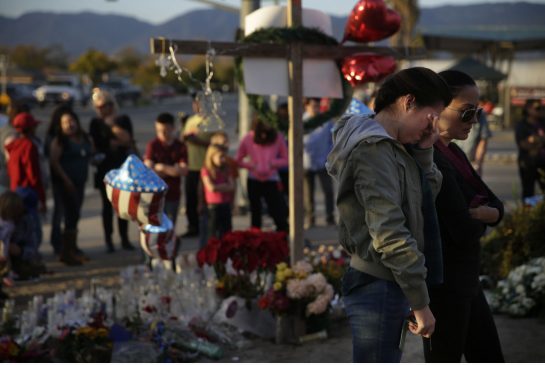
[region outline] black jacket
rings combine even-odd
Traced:
[[[469,212],[469,204],[477,193],[473,187],[465,181],[463,177],[440,151],[434,149],[434,161],[443,176],[442,186],[436,200],[436,206],[441,233],[444,269],[444,280],[443,289],[461,294],[475,295],[479,286],[480,262],[480,238],[485,232],[487,225],[470,217]],[[503,204],[487,186],[489,201],[488,205],[498,209],[500,213],[498,221],[489,226],[497,225],[503,217],[504,211]],[[474,177],[482,181],[476,172],[472,168]],[[461,151],[459,147],[454,145],[455,149]]]

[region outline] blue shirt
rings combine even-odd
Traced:
[[[332,133],[333,123],[332,121],[328,121],[318,127],[308,134],[305,135],[303,139],[304,143],[303,164],[304,169],[314,171],[325,169],[325,165],[328,155],[332,148],[333,144]],[[303,120],[308,119],[303,116]]]

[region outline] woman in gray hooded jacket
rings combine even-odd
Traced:
[[[434,196],[440,188],[441,175],[433,163],[433,144],[438,138],[436,123],[441,112],[450,102],[451,96],[447,85],[437,74],[427,68],[410,68],[396,73],[386,80],[378,91],[375,104],[376,116],[347,115],[337,122],[333,130],[334,145],[327,162],[328,171],[339,183],[338,200],[340,244],[351,254],[350,268],[343,279],[343,298],[352,330],[353,340],[353,361],[358,362],[399,362],[401,357],[400,341],[405,319],[413,310],[415,325],[408,327],[413,333],[428,337],[434,332],[435,320],[428,306],[429,300],[426,282],[427,271],[424,252],[423,188],[429,185]],[[413,145],[411,152],[403,145]]]

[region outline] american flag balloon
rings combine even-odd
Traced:
[[[119,169],[112,170],[107,173],[104,179],[107,195],[115,211],[120,218],[124,219],[137,221],[141,225],[161,225],[165,197],[168,187],[164,181],[154,172],[143,164],[143,163],[136,155],[130,155]]]
[[[172,221],[167,216],[163,214],[161,226],[146,225],[141,228],[140,243],[142,248],[146,254],[153,258],[160,258],[164,260],[169,260],[175,257],[177,253],[179,244],[174,232]]]

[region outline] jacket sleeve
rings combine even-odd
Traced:
[[[244,161],[245,158],[248,154],[248,145],[249,141],[248,134],[241,142],[237,151],[236,160],[239,167],[244,167],[242,168],[250,169],[252,168],[252,164]]]
[[[278,156],[271,161],[271,167],[276,170],[276,169],[281,168],[288,166],[289,162],[288,161],[288,148],[287,150],[285,139],[281,133],[278,133],[276,143],[278,146]]]
[[[415,146],[412,150],[413,152],[413,156],[418,163],[422,170],[425,177],[428,181],[431,187],[432,193],[435,198],[436,198],[440,191],[443,177],[433,160],[433,147],[425,149],[420,149]]]
[[[42,176],[40,168],[39,155],[37,147],[32,143],[28,151],[28,159],[25,164],[25,173],[31,187],[35,188],[38,195],[40,201],[45,205],[46,200],[45,197],[45,191],[42,180]]]
[[[351,158],[354,170],[355,191],[359,201],[365,208],[365,219],[372,241],[373,249],[380,255],[381,263],[391,271],[395,280],[400,286],[413,309],[420,309],[429,304],[429,298],[425,280],[427,272],[423,253],[418,250],[416,241],[407,227],[406,217],[402,209],[402,186],[404,178],[400,173],[400,167],[395,159],[392,142],[382,141],[375,144],[360,143],[351,154]]]
[[[438,216],[441,223],[441,230],[449,237],[451,242],[461,245],[473,244],[484,232],[485,228],[485,224],[472,218],[469,214],[469,207],[464,194],[456,177],[456,173],[452,167],[444,161],[440,161],[438,156],[437,161],[443,175],[443,180],[440,192],[436,200],[436,207]]]

